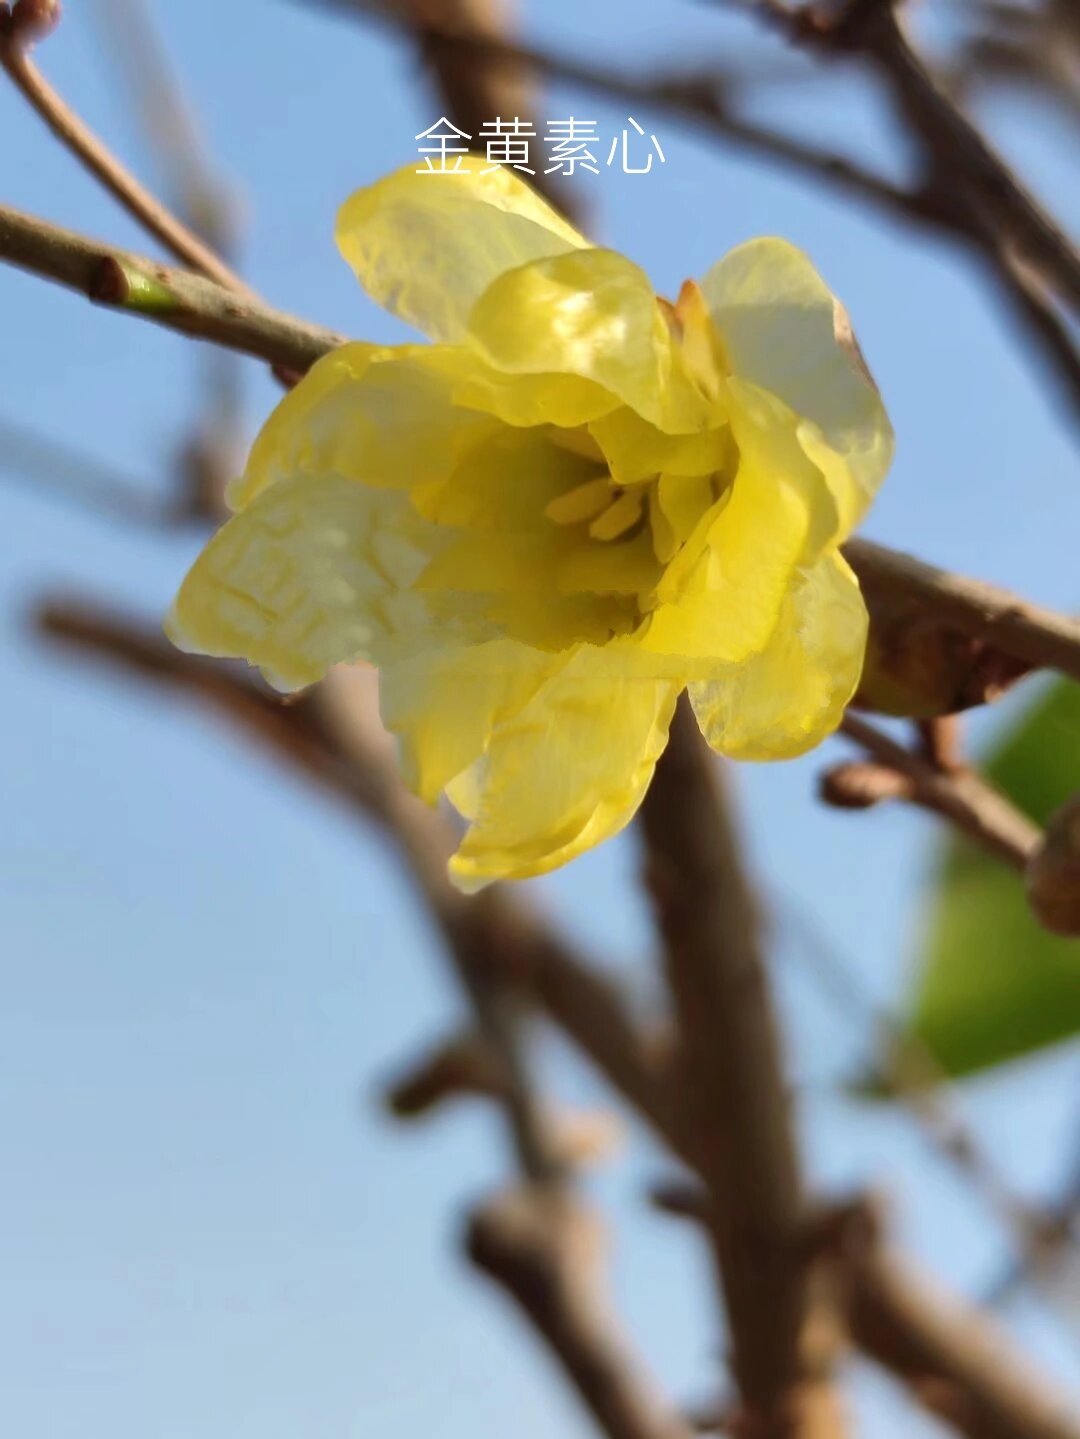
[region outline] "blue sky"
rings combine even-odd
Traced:
[[[29,1439],[265,1439],[516,1433],[526,1439],[591,1432],[522,1328],[456,1255],[463,1210],[506,1175],[492,1116],[465,1109],[406,1133],[379,1116],[377,1084],[460,1009],[430,932],[378,838],[193,708],[44,647],[26,629],[33,600],[56,587],[160,616],[199,539],[126,529],[28,487],[0,485],[6,543],[0,579],[0,680],[5,690],[0,863],[0,1078],[7,1170],[0,1209],[0,1427]],[[744,237],[776,231],[807,249],[850,310],[900,436],[896,465],[866,529],[871,536],[1075,609],[1080,490],[1067,428],[979,278],[962,256],[642,112],[668,158],[648,176],[579,176],[599,234],[643,264],[667,293]],[[861,1039],[806,978],[804,913],[883,1000],[898,994],[915,954],[934,827],[901,809],[859,817],[826,812],[812,800],[815,775],[838,746],[794,764],[743,770],[738,788],[761,880],[779,904],[776,977],[791,1039],[810,1169],[827,1186],[886,1185],[900,1238],[951,1281],[975,1293],[1001,1263],[1003,1238],[905,1120],[839,1100],[830,1083],[863,1053]],[[413,136],[438,117],[407,46],[285,0],[153,6],[220,169],[239,183],[246,218],[245,271],[279,305],[372,340],[405,335],[360,293],[331,245],[333,214],[344,195],[413,155]],[[194,403],[199,360],[190,342],[90,307],[29,277],[0,269],[0,314],[7,346],[0,419],[18,418],[164,491]],[[612,1286],[633,1336],[676,1396],[708,1398],[717,1340],[713,1300],[693,1238],[645,1212],[640,1191],[660,1160],[633,1134],[622,1162],[588,1181],[614,1219]],[[594,1],[525,6],[529,31],[555,44],[644,64],[755,53],[795,60],[703,6]],[[1015,1183],[1034,1195],[1053,1188],[1074,1141],[1077,1054],[1067,1050],[968,1087],[961,1101]],[[635,989],[647,994],[653,937],[635,883],[635,840],[627,835],[534,887],[535,895]],[[5,201],[142,250],[148,243],[58,148],[8,87],[0,87]],[[826,81],[763,85],[753,110],[893,170],[901,165],[886,117],[863,77],[839,68]],[[40,58],[62,89],[143,175],[159,180],[87,6],[74,6]],[[1073,153],[1053,114],[1008,101],[985,115],[997,139],[1078,224]],[[874,1439],[932,1435],[874,1375],[856,1376],[855,1400]],[[1007,1318],[1050,1368],[1076,1382],[1077,1355],[1044,1306],[1023,1302]],[[551,1089],[585,1105],[603,1097],[590,1076],[553,1040],[541,1055]],[[544,119],[588,112],[614,133],[626,112],[553,87],[539,106]],[[253,432],[276,394],[255,364],[245,367],[247,426]]]

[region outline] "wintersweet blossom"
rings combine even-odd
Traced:
[[[868,621],[856,580],[838,549],[864,512],[892,457],[891,427],[840,306],[801,252],[775,237],[743,243],[669,304],[629,258],[592,245],[515,175],[472,156],[457,175],[434,178],[405,169],[354,195],[339,213],[337,244],[370,295],[437,342],[386,347],[350,342],[321,359],[270,416],[228,498],[236,513],[207,544],[182,585],[167,629],[184,650],[248,659],[283,691],[313,684],[333,665],[364,660],[379,666],[382,718],[397,737],[405,781],[429,803],[445,792],[468,824],[450,871],[462,887],[547,872],[622,829],[643,798],[684,688],[710,745],[738,759],[789,758],[813,746],[836,726],[860,676]]]

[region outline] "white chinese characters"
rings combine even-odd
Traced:
[[[621,133],[611,138],[603,161],[605,138],[601,136],[599,122],[578,117],[548,121],[541,141],[534,123],[517,115],[510,119],[498,116],[481,124],[479,135],[473,137],[444,116],[415,137],[423,164],[416,173],[431,175],[451,175],[462,171],[464,157],[471,152],[485,155],[488,172],[505,166],[532,176],[541,168],[544,175],[558,174],[572,177],[580,170],[599,176],[601,163],[612,169],[617,167],[627,175],[650,174],[655,160],[666,164],[666,157],[656,134],[648,134],[635,118],[629,115]]]

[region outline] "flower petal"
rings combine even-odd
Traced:
[[[664,746],[680,684],[630,677],[622,646],[581,646],[565,655],[528,702],[493,729],[484,757],[449,786],[449,797],[471,823],[460,848],[451,862],[451,875],[460,887],[473,890],[499,878],[521,878],[547,872],[623,829],[639,805]]]
[[[412,648],[422,640],[425,615],[422,596],[406,593],[442,539],[437,529],[419,518],[402,492],[374,489],[336,475],[279,480],[214,535],[185,578],[166,626],[170,639],[182,649],[220,657],[240,657],[261,668],[276,687],[290,691],[315,682],[335,663],[359,659],[378,661],[392,654],[403,629]],[[399,597],[408,603],[404,613],[395,612],[392,602]]]
[[[736,380],[728,385],[732,429],[740,452],[734,482],[703,515],[694,531],[667,567],[655,593],[655,606],[639,642],[646,652],[684,657],[702,679],[701,664],[738,662],[766,647],[799,567],[814,560],[836,525],[836,508],[821,474],[799,447],[777,401]]]
[[[445,174],[419,173],[411,165],[356,193],[340,209],[336,231],[337,246],[373,299],[433,338],[452,341],[462,338],[473,303],[500,274],[529,261],[585,247],[589,243],[518,176],[505,168],[489,169],[482,156],[465,155],[460,170]]]
[[[781,239],[760,238],[737,247],[709,271],[700,285],[735,375],[779,397],[802,420],[797,433],[807,453],[824,472],[838,502],[841,538],[849,534],[864,512],[891,463],[894,437],[881,399],[852,334],[848,316],[802,252]]]
[[[763,652],[710,682],[691,684],[688,690],[702,731],[713,748],[734,758],[752,760],[792,758],[815,746],[836,728],[859,681],[866,646],[867,616],[856,578],[842,557],[833,552],[804,572],[789,597],[772,641]]]
[[[615,251],[592,248],[537,260],[504,273],[479,298],[469,318],[469,332],[492,367],[511,374],[570,374],[598,385],[661,429],[687,433],[707,428],[713,408],[692,386],[648,278],[640,268]]]
[[[452,374],[477,365],[471,354],[451,350],[440,353],[428,346],[380,347],[353,342],[325,355],[278,404],[255,441],[244,475],[229,488],[229,502],[240,509],[270,483],[299,475],[336,474],[372,485],[404,488],[421,480],[432,482],[449,474],[465,453],[501,427],[494,418],[455,405]]]
[[[427,803],[434,803],[447,785],[477,760],[486,748],[493,729],[523,707],[551,673],[563,663],[562,657],[504,639],[473,646],[450,646],[384,665],[379,676],[380,710],[384,724],[399,738],[399,761],[406,784]]]

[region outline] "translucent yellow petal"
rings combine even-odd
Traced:
[[[471,823],[451,866],[451,875],[462,888],[475,889],[495,879],[525,877],[550,871],[622,829],[638,807],[666,741],[679,684],[626,677],[617,645],[601,649],[581,647],[569,654],[526,704],[493,729],[486,754],[448,789],[451,798]]]
[[[352,195],[339,212],[336,233],[337,245],[369,294],[378,302],[436,340],[457,340],[463,336],[470,310],[483,291],[505,271],[533,260],[582,248],[589,243],[516,174],[503,168],[488,171],[482,156],[464,156],[461,171],[449,174],[417,173],[413,164]]]
[[[723,412],[718,403],[711,428],[690,435],[671,435],[649,423],[633,410],[622,407],[593,422],[588,429],[599,445],[613,477],[618,484],[630,484],[663,472],[675,475],[706,475],[729,468],[734,463],[735,453],[731,433],[723,418]]]
[[[380,708],[384,724],[399,737],[399,761],[406,784],[422,799],[433,804],[450,781],[475,762],[483,752],[496,725],[504,723],[532,697],[548,675],[561,665],[564,659],[505,639],[474,646],[448,646],[385,665],[379,676]]]
[[[739,443],[740,463],[733,484],[706,513],[665,570],[655,592],[655,606],[640,641],[645,651],[703,661],[735,663],[764,648],[778,622],[782,606],[799,568],[818,554],[823,536],[835,529],[835,507],[821,475],[798,446],[790,426],[776,422],[766,396],[760,405],[749,387],[733,386],[732,425]]]
[[[690,684],[689,693],[702,731],[714,749],[737,759],[758,760],[789,758],[811,749],[836,728],[859,681],[866,644],[867,614],[854,574],[839,554],[830,554],[803,573],[785,603],[774,637],[763,653],[731,668],[730,673],[707,683]]]
[[[735,375],[777,395],[802,421],[798,435],[808,454],[825,472],[838,504],[841,538],[847,535],[861,517],[892,461],[893,434],[882,402],[853,336],[847,315],[802,252],[781,239],[761,238],[737,247],[708,272],[701,286]]]
[[[170,639],[182,649],[220,657],[240,657],[259,667],[277,687],[288,690],[312,684],[336,663],[360,659],[380,661],[402,640],[386,601],[412,584],[441,540],[440,532],[420,519],[401,492],[373,489],[336,476],[278,481],[216,533],[185,577],[166,627]],[[419,612],[408,612],[409,645],[417,645]]]
[[[402,487],[447,476],[470,448],[501,427],[493,417],[456,405],[451,376],[480,367],[472,354],[426,346],[380,347],[350,343],[323,357],[277,405],[254,444],[244,475],[230,487],[229,499],[234,508],[244,508],[267,484],[298,475],[336,474],[372,485]]]
[[[713,505],[718,497],[714,492],[708,472],[686,475],[673,474],[664,472],[657,482],[657,503],[678,541],[688,540],[705,514]]]
[[[469,333],[492,366],[510,374],[570,374],[601,387],[660,428],[690,432],[706,428],[712,409],[690,384],[648,278],[640,268],[614,251],[589,248],[538,260],[502,274],[478,300],[469,318]],[[552,416],[568,426],[575,421]]]

